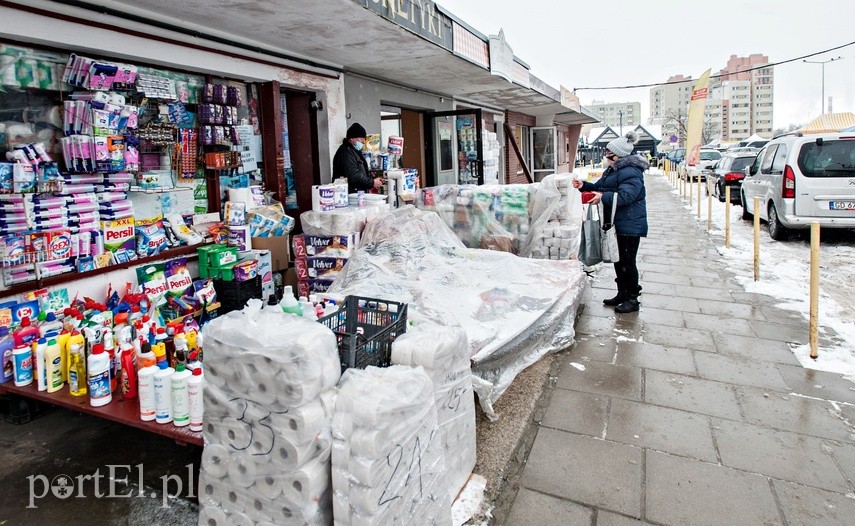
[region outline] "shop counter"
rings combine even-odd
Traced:
[[[139,415],[139,399],[128,400],[114,394],[113,400],[109,404],[99,407],[91,407],[88,395],[79,397],[72,396],[66,388],[54,393],[39,391],[35,380],[30,386],[16,387],[12,381],[0,385],[0,394],[18,395],[79,412],[96,416],[105,419],[171,438],[178,442],[200,446],[204,445],[202,432],[191,432],[188,427],[177,427],[172,424],[158,424],[154,421],[141,421]]]

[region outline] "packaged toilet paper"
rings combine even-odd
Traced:
[[[332,427],[333,444],[332,463],[333,510],[336,525],[438,524],[451,524],[451,510],[441,438],[438,431],[433,383],[422,367],[393,366],[388,368],[348,369],[343,375],[336,399]]]
[[[396,339],[392,346],[391,363],[399,365],[423,368],[433,382],[439,432],[447,469],[444,480],[452,503],[469,478],[476,463],[476,422],[469,354],[469,342],[465,331],[460,327],[451,327],[427,321],[418,324]]]
[[[325,326],[302,318],[284,314],[279,307],[263,308],[260,300],[252,300],[246,308],[215,319],[202,329],[206,344],[204,402],[206,410],[204,429],[205,447],[203,451],[199,495],[201,508],[199,525],[220,524],[332,524],[330,455],[332,443],[331,428],[336,386],[341,374],[336,338]]]

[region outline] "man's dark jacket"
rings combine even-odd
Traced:
[[[367,162],[361,153],[360,154],[346,138],[339,147],[333,159],[333,179],[342,178],[347,178],[348,182],[349,193],[354,193],[360,190],[367,191],[373,188],[373,179],[369,174]]]

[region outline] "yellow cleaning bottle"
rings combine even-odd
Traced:
[[[63,330],[57,337],[57,343],[59,344],[61,353],[61,371],[63,382],[68,382],[68,367],[69,363],[68,356],[68,343],[71,336],[70,332]]]
[[[70,332],[69,338],[65,342],[65,347],[67,351],[65,352],[64,357],[65,370],[67,374],[70,372],[71,364],[71,349],[73,345],[78,345],[82,353],[84,348],[85,350],[86,340],[79,330],[75,329]],[[85,355],[84,357],[84,365],[85,363]],[[69,383],[70,379],[68,379]]]
[[[64,385],[62,377],[62,355],[60,347],[55,338],[51,337],[47,343],[47,347],[45,351],[45,365],[47,392],[52,393],[61,390]]]
[[[69,382],[70,394],[73,396],[85,396],[87,393],[87,385],[86,362],[83,355],[83,346],[75,343],[69,346],[69,354],[70,358],[69,369]]]

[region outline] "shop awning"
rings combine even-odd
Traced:
[[[261,53],[269,52],[303,58],[336,69],[501,110],[539,107],[560,102],[559,92],[533,76],[526,79],[531,87],[525,87],[490,73],[488,66],[476,63],[451,49],[452,27],[451,18],[431,1],[417,2],[406,0],[379,3],[368,0],[290,0],[286,2],[267,0],[236,2],[229,0],[178,0],[171,2],[156,0],[112,0],[104,2],[75,2],[100,13],[106,8],[128,13],[158,23],[177,27],[201,39],[208,35],[253,46]],[[564,118],[588,123],[580,112],[562,106],[555,114],[568,113]]]
[[[805,134],[828,133],[836,133],[850,127],[855,126],[855,115],[851,112],[845,112],[843,113],[836,113],[824,114],[798,130]]]

